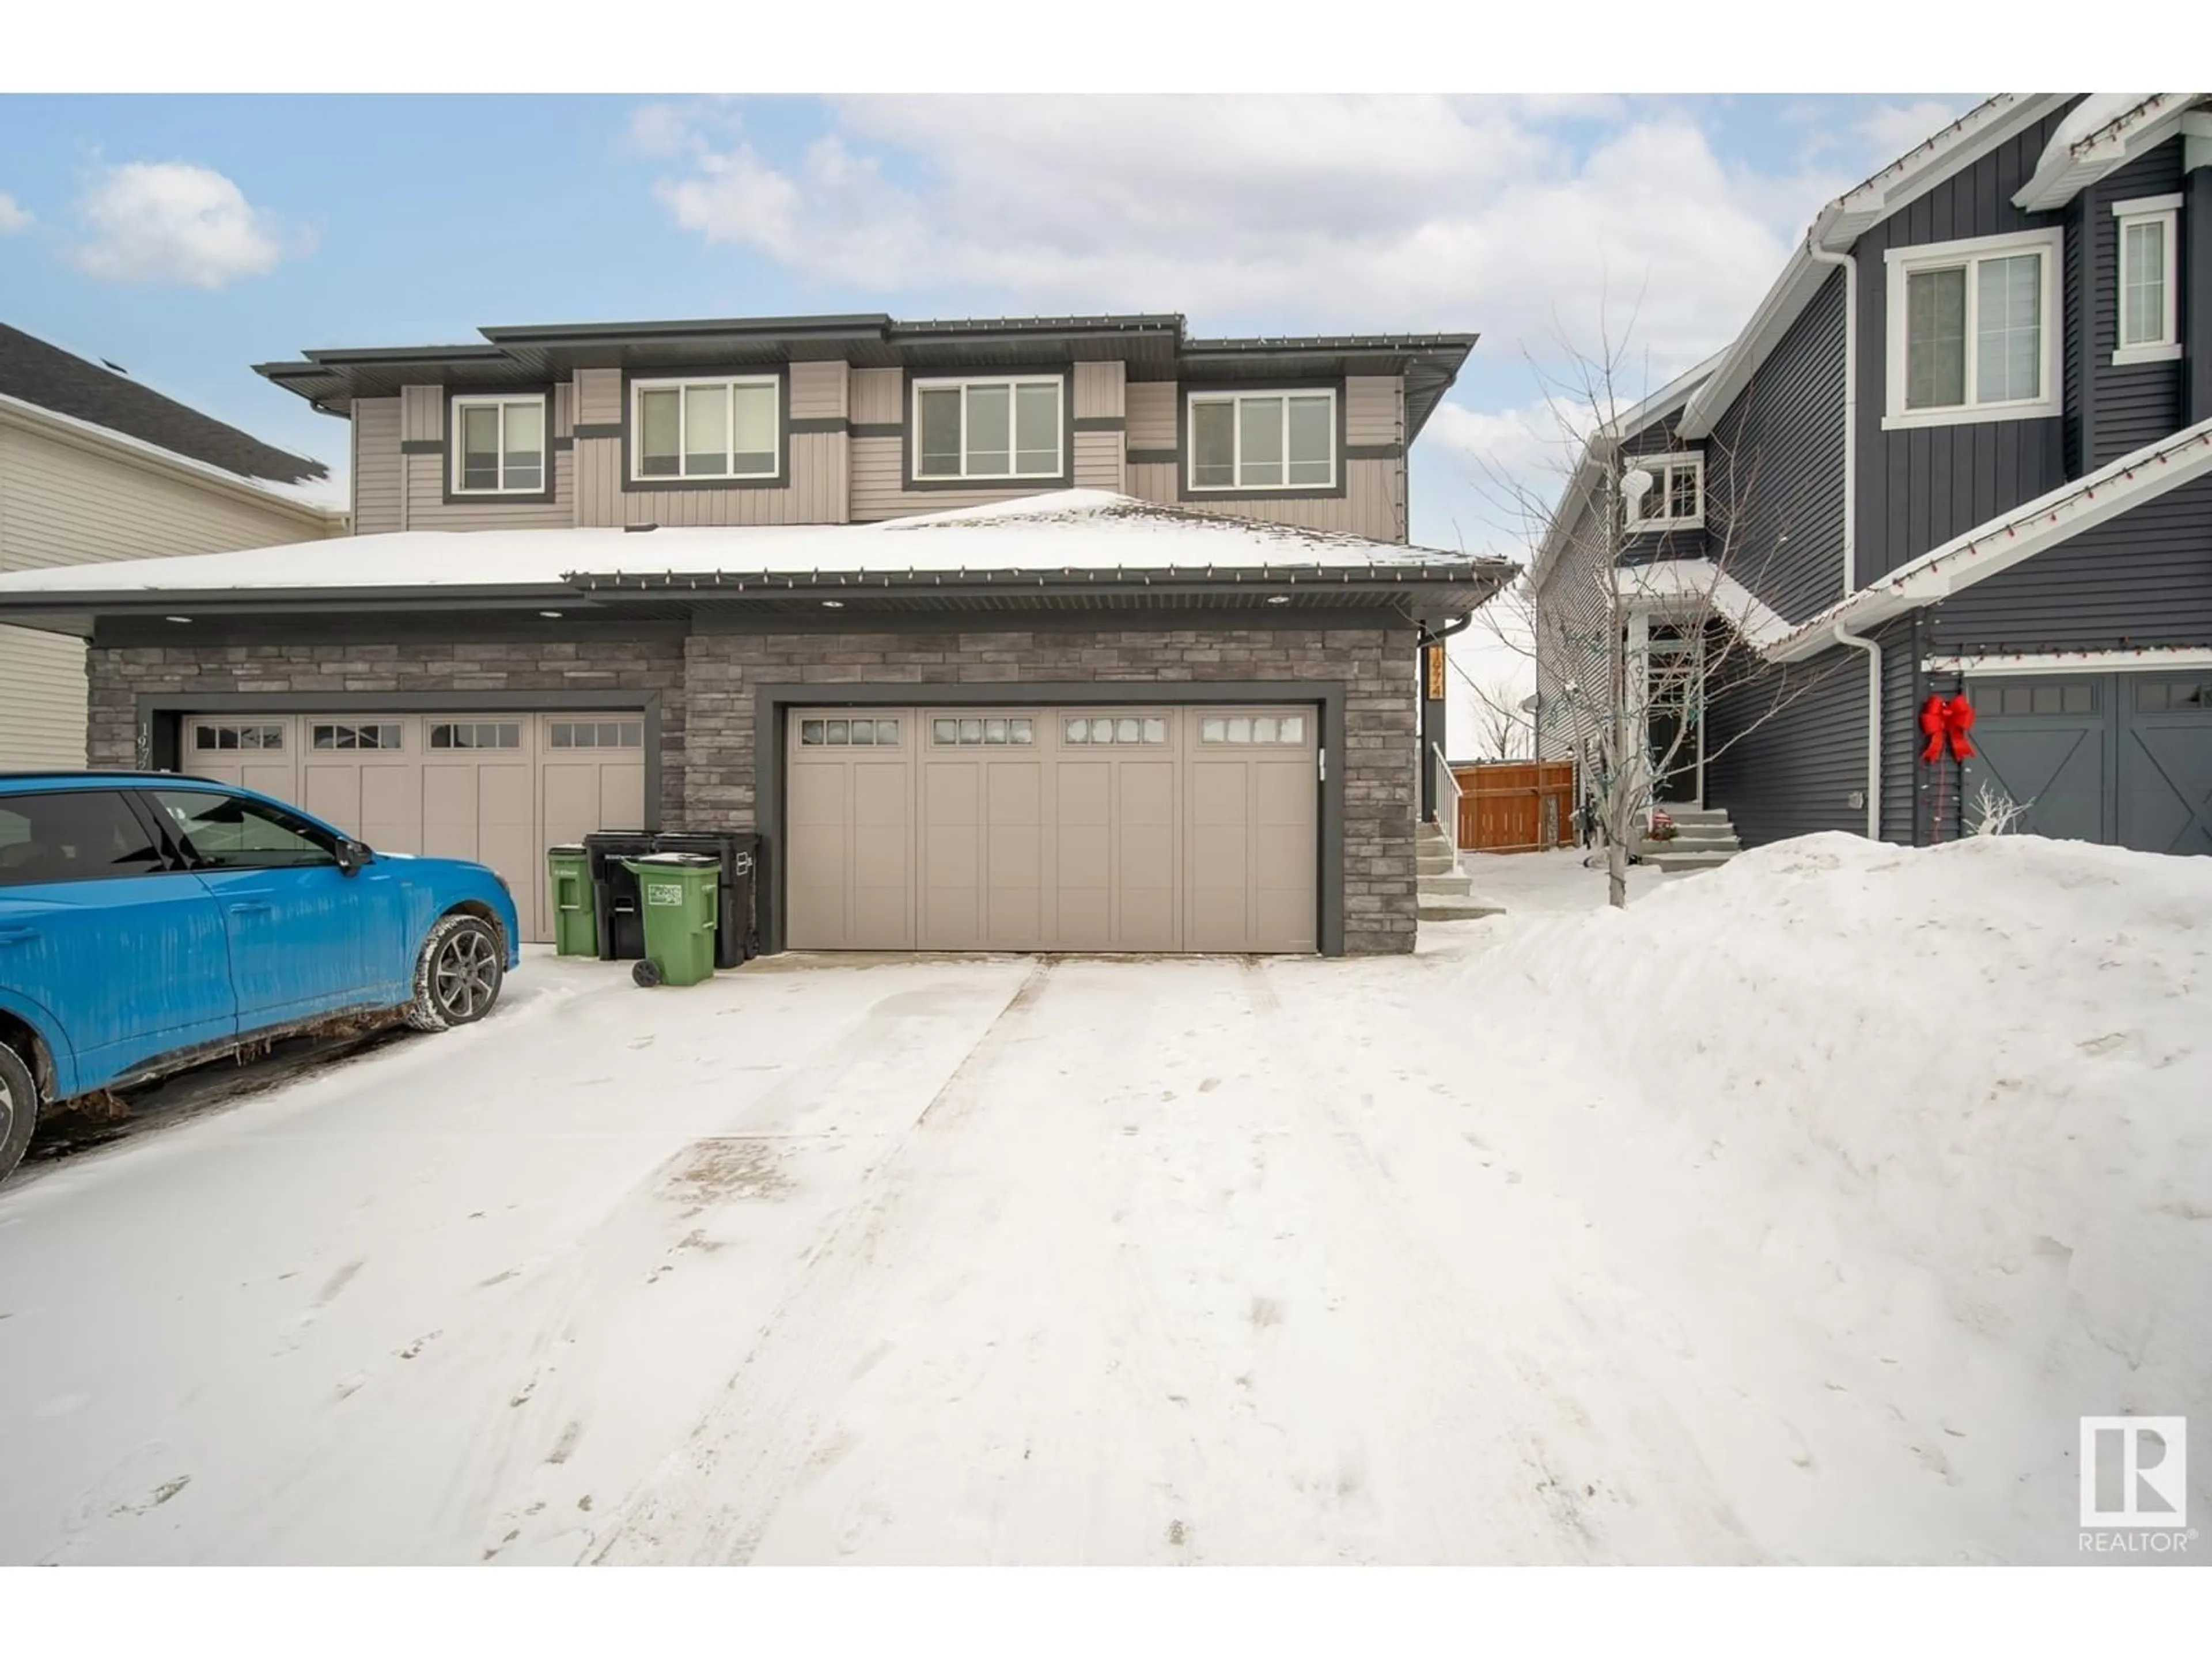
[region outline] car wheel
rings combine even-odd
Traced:
[[[505,953],[499,933],[492,924],[474,915],[462,915],[446,917],[432,929],[419,956],[415,975],[415,998],[407,1012],[408,1022],[418,1030],[438,1031],[483,1019],[496,1002],[503,982]]]
[[[11,1048],[0,1044],[0,1180],[3,1180],[19,1164],[28,1145],[36,1121],[39,1102],[35,1079],[29,1067]]]

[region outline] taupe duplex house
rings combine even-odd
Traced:
[[[598,828],[749,829],[763,837],[759,928],[766,948],[1388,952],[1412,947],[1417,902],[1415,824],[1441,729],[1442,684],[1424,682],[1419,653],[1510,575],[1510,566],[1407,544],[1407,453],[1474,344],[1471,335],[1201,340],[1173,315],[921,323],[842,316],[485,329],[477,344],[318,350],[258,372],[351,426],[354,537],[315,550],[179,560],[84,580],[0,579],[0,617],[88,637],[94,763],[183,768],[295,797],[381,847],[482,857],[508,875],[532,939],[550,936],[543,848]]]

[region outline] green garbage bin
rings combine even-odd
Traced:
[[[705,855],[671,852],[620,860],[637,879],[641,902],[645,955],[633,968],[633,977],[641,986],[696,984],[714,973],[715,939],[719,919],[720,860]]]
[[[590,876],[587,853],[581,845],[557,845],[547,849],[556,955],[595,957],[599,955],[594,886]]]

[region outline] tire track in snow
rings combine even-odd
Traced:
[[[922,1158],[940,1158],[969,1124],[985,1079],[1007,1048],[1022,1038],[1058,960],[1041,956],[1004,1007],[927,1103],[895,1148],[863,1176],[860,1188],[763,1326],[751,1349],[686,1443],[625,1504],[619,1518],[586,1558],[595,1564],[690,1562],[740,1565],[749,1560],[775,1511],[806,1468],[840,1382],[866,1361],[887,1290],[879,1248],[914,1188],[913,1167]]]

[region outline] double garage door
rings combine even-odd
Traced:
[[[381,851],[474,860],[497,870],[514,892],[525,941],[543,943],[552,938],[544,848],[601,829],[637,829],[646,822],[644,728],[639,714],[380,714],[370,709],[356,714],[188,715],[182,720],[180,771],[249,787],[299,805]]]
[[[1977,716],[1972,736],[1978,753],[1965,768],[1963,784],[1967,819],[1984,782],[2027,808],[2020,827],[2030,833],[2169,854],[2212,854],[2212,672],[2195,675],[2073,674],[2040,678],[1993,678],[1971,682],[1966,689]]]
[[[791,711],[786,737],[787,944],[797,949],[1304,952],[1317,950],[1319,731],[1314,708],[817,708]]]

